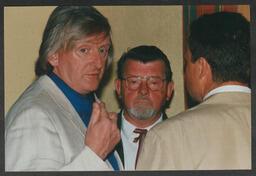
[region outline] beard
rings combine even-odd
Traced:
[[[152,103],[149,99],[142,97],[141,98],[137,98],[135,101],[134,105],[129,109],[128,108],[128,112],[132,114],[135,118],[142,120],[145,120],[151,118],[154,113],[155,113],[154,109],[152,105]],[[136,103],[137,100],[145,100],[149,102],[150,103]]]

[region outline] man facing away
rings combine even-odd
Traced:
[[[116,151],[112,155],[108,155],[113,149],[120,139],[120,132],[116,124],[117,117],[115,113],[108,113],[103,103],[95,103],[92,92],[96,90],[102,78],[105,68],[106,63],[111,61],[112,53],[112,44],[110,34],[111,29],[107,19],[103,16],[93,7],[87,7],[63,6],[55,9],[51,15],[45,28],[36,66],[36,74],[40,78],[31,84],[11,108],[6,117],[5,124],[5,167],[6,171],[43,171],[50,170],[54,171],[61,170],[71,171],[98,170],[118,170],[122,169],[121,161]]]
[[[195,107],[190,109],[175,116],[158,125],[150,131],[145,139],[142,151],[138,163],[138,170],[170,170],[174,169],[189,170],[199,169],[197,170],[247,169],[251,169],[251,91],[248,87],[250,80],[250,31],[249,23],[244,17],[237,13],[226,12],[214,13],[216,14],[204,15],[192,23],[190,33],[186,55],[185,72],[185,79],[186,87],[191,96],[201,103]]]
[[[167,103],[171,97],[173,89],[172,72],[167,56],[158,48],[154,46],[139,46],[134,48],[133,48],[123,54],[118,62],[118,77],[115,81],[115,87],[118,97],[121,101],[122,110],[118,115],[118,126],[121,131],[121,140],[116,148],[124,164],[126,170],[135,170],[137,160],[144,137],[147,131],[155,125],[167,118],[164,111]]]

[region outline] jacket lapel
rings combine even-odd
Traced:
[[[56,104],[66,116],[63,116],[71,121],[71,125],[72,123],[78,131],[79,130],[84,137],[87,129],[82,120],[70,102],[64,94],[49,77],[45,75],[40,78],[41,80],[41,86],[45,87],[47,89],[48,93],[53,99],[56,103]]]
[[[115,149],[119,155],[120,158],[124,167],[125,164],[124,159],[123,147],[122,142],[122,138],[116,146]],[[118,115],[117,123],[117,127],[118,127],[120,131],[121,129],[121,123],[122,117],[121,116],[121,112],[119,112]]]

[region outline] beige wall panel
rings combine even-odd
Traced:
[[[50,14],[54,7],[5,7],[4,10],[4,54],[5,62],[4,60],[5,76],[4,78],[5,82],[5,115],[10,107],[16,100],[26,88],[35,78],[34,68],[35,62],[37,58],[40,44],[44,27]]]
[[[119,110],[118,103],[115,97],[114,86],[114,80],[116,77],[116,63],[123,52],[130,48],[140,45],[156,45],[167,55],[170,60],[173,72],[174,72],[175,94],[171,104],[167,111],[168,117],[184,110],[184,90],[182,64],[182,6],[95,6],[99,11],[108,18],[112,28],[112,37],[114,45],[114,54],[113,71],[109,80],[102,90],[102,94],[101,98],[106,104],[108,110],[118,112]],[[5,19],[4,29],[5,45],[5,113],[25,89],[35,78],[34,69],[34,65],[37,58],[43,30],[48,18],[54,7],[5,7],[4,11]]]

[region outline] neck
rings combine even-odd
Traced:
[[[148,119],[142,120],[135,117],[126,110],[125,109],[123,114],[125,119],[132,124],[138,128],[146,128],[154,124],[161,116],[161,112],[156,114],[152,114],[154,115]]]
[[[86,95],[92,92],[89,91],[84,91],[80,90],[73,86],[72,85],[69,80],[65,79],[64,80],[64,76],[62,76],[59,72],[54,69],[53,72],[56,76],[60,79],[68,86],[73,90],[78,93],[85,96]]]
[[[202,99],[202,101],[204,96],[205,98],[205,94],[206,95],[211,91],[214,89],[215,89],[222,86],[232,85],[236,85],[248,87],[248,84],[235,81],[228,81],[226,82],[218,83],[214,82],[211,82],[213,83],[209,85],[211,86],[208,86],[207,90],[206,88],[203,94]]]

